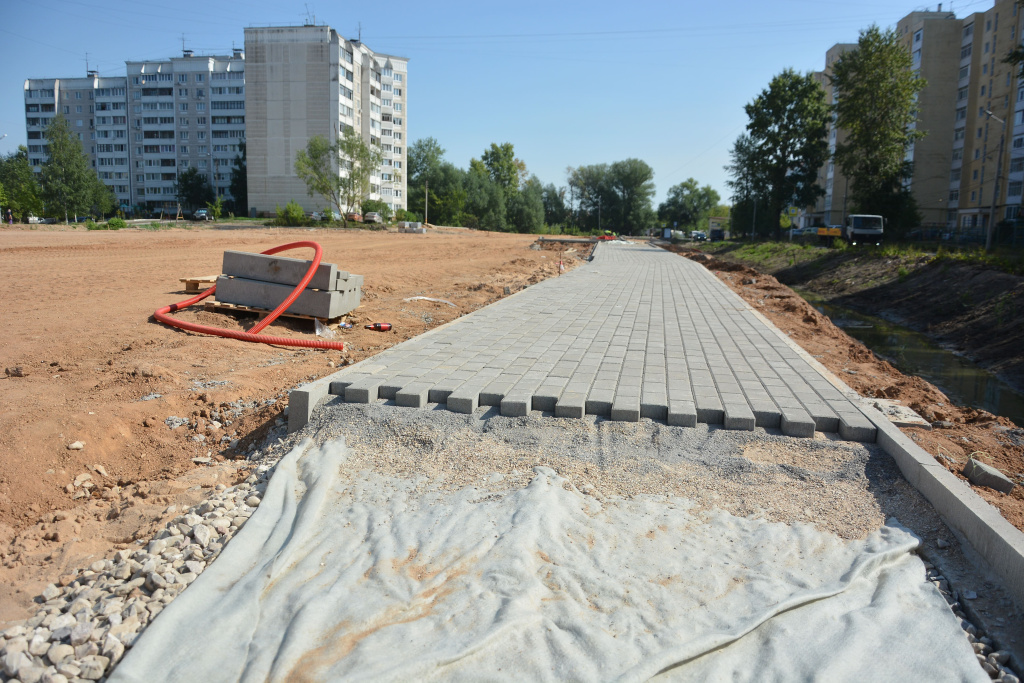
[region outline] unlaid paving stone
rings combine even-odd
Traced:
[[[439,329],[396,346],[330,381],[330,392],[349,402],[369,402],[384,399],[413,407],[440,402],[453,412],[470,413],[482,406],[497,406],[503,415],[520,416],[537,409],[559,417],[603,416],[616,420],[655,419],[679,427],[699,423],[720,424],[729,429],[777,428],[792,436],[812,436],[815,431],[838,431],[843,438],[873,442],[876,430],[859,409],[735,295],[702,266],[659,249],[640,245],[611,244],[599,246],[592,262],[558,278],[546,280]]]

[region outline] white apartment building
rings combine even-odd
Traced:
[[[321,136],[333,143],[348,129],[356,131],[366,143],[379,146],[385,159],[371,180],[369,199],[383,200],[394,210],[406,208],[408,59],[376,53],[357,40],[346,40],[328,26],[306,26],[245,28],[248,76],[246,102],[248,140],[247,147],[248,189],[251,212],[270,214],[293,199],[309,211],[325,208],[322,196],[309,197],[306,186],[294,172],[295,156],[313,136]]]
[[[58,112],[63,114],[101,180],[113,189],[122,208],[132,207],[126,89],[126,77],[101,77],[95,72],[89,72],[86,78],[62,78],[28,79],[24,85],[28,157],[30,166],[37,174],[48,157],[43,132]]]
[[[176,186],[178,175],[193,167],[209,181],[217,195],[229,200],[231,168],[246,136],[245,107],[245,55],[239,48],[230,56],[195,56],[191,50],[185,50],[182,57],[158,61],[126,62],[130,129],[132,187],[135,204],[152,212],[176,213],[178,207]]]

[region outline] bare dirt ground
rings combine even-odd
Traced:
[[[555,248],[530,249],[534,236],[439,229],[424,235],[318,229],[195,227],[189,229],[94,231],[57,226],[4,226],[0,231],[1,326],[0,367],[12,369],[0,378],[0,623],[31,615],[32,599],[49,582],[154,532],[175,510],[200,502],[214,485],[231,485],[247,475],[243,463],[232,460],[265,435],[285,409],[289,389],[445,323],[533,283],[558,274],[560,257],[570,270],[587,254]],[[365,276],[362,305],[347,318],[354,326],[337,334],[348,345],[345,352],[276,347],[192,334],[156,323],[150,316],[156,308],[187,298],[179,278],[218,274],[224,250],[260,251],[296,240],[316,240],[324,249],[324,261]],[[203,311],[201,304],[175,314],[184,319],[239,330],[251,328],[257,318]],[[278,319],[266,334],[314,339],[312,321]],[[362,329],[369,322],[392,322],[393,331],[384,333]],[[441,298],[454,304],[406,300],[414,295]],[[184,418],[198,427],[167,425],[169,417]],[[311,259],[309,248],[282,255]]]
[[[670,246],[670,250],[701,263],[808,352],[862,396],[897,400],[929,421],[946,423],[949,427],[936,429],[902,428],[904,432],[951,472],[966,482],[961,472],[969,455],[990,464],[1019,481],[1024,474],[1024,432],[1009,420],[981,410],[953,405],[941,391],[920,377],[905,375],[844,332],[793,291],[775,278],[745,266],[721,260],[697,250]],[[997,508],[1010,523],[1024,532],[1024,486],[1017,485],[1009,495],[984,487],[972,487],[982,498]]]

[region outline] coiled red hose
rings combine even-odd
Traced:
[[[192,305],[216,292],[216,285],[190,299],[157,309],[153,316],[162,323],[185,330],[245,341],[296,347],[344,350],[344,342],[296,339],[258,334],[284,312],[295,301],[311,280],[322,258],[322,248],[318,243],[311,241],[298,241],[269,249],[260,253],[270,255],[291,249],[308,247],[315,249],[315,256],[306,274],[290,295],[274,310],[248,332],[233,331],[179,320],[167,314]]]

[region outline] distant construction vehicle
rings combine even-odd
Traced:
[[[830,225],[817,228],[817,235],[823,243],[831,244],[835,238],[842,238],[852,245],[863,243],[881,245],[884,228],[884,219],[881,215],[853,214],[846,217],[846,222],[842,225]]]

